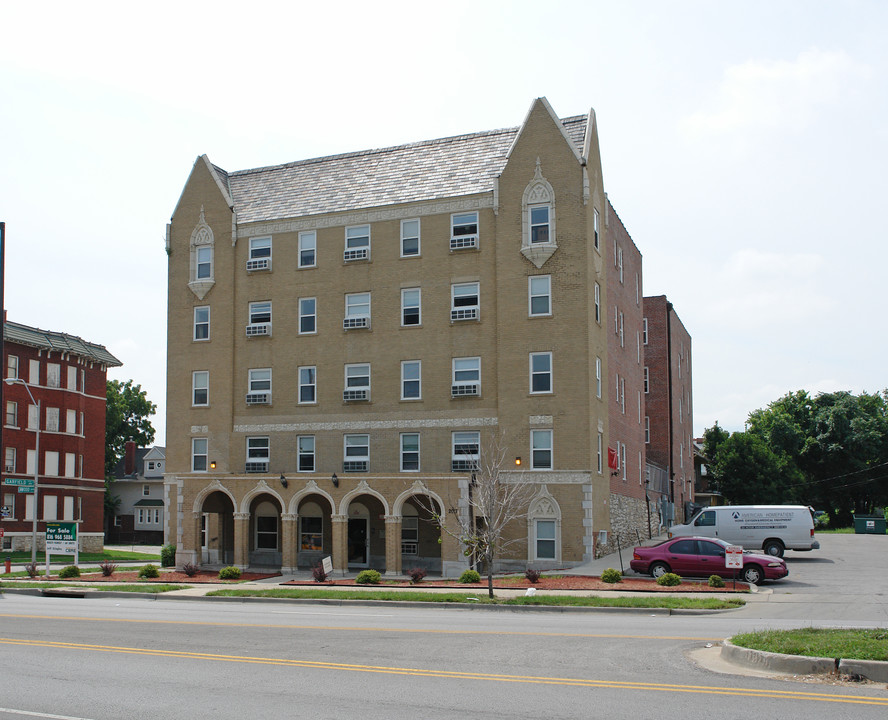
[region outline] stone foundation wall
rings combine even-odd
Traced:
[[[649,539],[648,524],[648,514],[645,500],[618,494],[611,494],[609,500],[611,529],[608,534],[608,544],[596,543],[596,557],[600,557],[617,551],[619,538],[619,549],[633,547]],[[654,536],[658,533],[659,515],[656,503],[650,502],[650,535]]]

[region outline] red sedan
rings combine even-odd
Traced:
[[[759,584],[765,580],[781,579],[789,574],[786,562],[780,557],[743,552],[743,569],[726,568],[725,563],[727,542],[717,538],[683,537],[666,541],[650,547],[635,547],[630,565],[631,569],[639,573],[649,573],[655,579],[670,571],[683,577],[689,576],[706,577],[717,575],[725,578],[737,577],[748,583]]]

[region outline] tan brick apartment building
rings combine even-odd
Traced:
[[[493,434],[508,448],[507,480],[520,473],[537,487],[519,534],[525,541],[502,567],[570,566],[610,548],[614,490],[607,465],[613,397],[608,367],[610,266],[605,234],[609,213],[604,192],[594,113],[559,120],[545,99],[537,99],[520,127],[228,173],[201,156],[195,163],[168,227],[169,276],[167,469],[165,480],[169,538],[177,545],[177,562],[307,568],[329,554],[337,571],[369,567],[395,574],[416,565],[453,574],[468,564],[456,541],[439,531],[426,509],[432,504],[446,517],[467,512],[473,464]],[[621,427],[621,437],[636,464],[638,440]],[[643,503],[633,468],[630,502]],[[635,273],[633,269],[627,292],[634,299]]]
[[[664,524],[681,523],[686,515],[689,503],[693,503],[695,474],[694,467],[693,436],[691,337],[666,296],[644,297],[645,376],[647,457],[649,468],[649,484],[653,494],[662,497],[660,512]]]

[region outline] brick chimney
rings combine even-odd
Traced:
[[[136,444],[134,441],[127,441],[125,445],[124,468],[124,474],[129,475],[133,474],[135,470]]]

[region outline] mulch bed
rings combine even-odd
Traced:
[[[655,592],[748,592],[748,586],[743,582],[738,583],[736,591],[732,588],[732,581],[726,581],[724,588],[712,588],[704,581],[683,580],[679,586],[670,587],[657,585],[656,580],[641,578],[623,578],[621,582],[613,584],[605,583],[595,576],[564,576],[555,577],[542,576],[538,583],[533,584],[524,578],[493,578],[494,588],[522,590],[533,587],[539,592],[566,590]],[[486,577],[481,583],[463,584],[450,580],[433,580],[425,579],[415,586],[408,581],[394,582],[383,580],[379,585],[371,587],[398,588],[419,588],[424,587],[451,588],[457,590],[474,590],[487,588]],[[318,586],[329,587],[357,585],[353,579],[338,579],[321,583],[309,581],[292,581],[280,584],[288,586]]]

